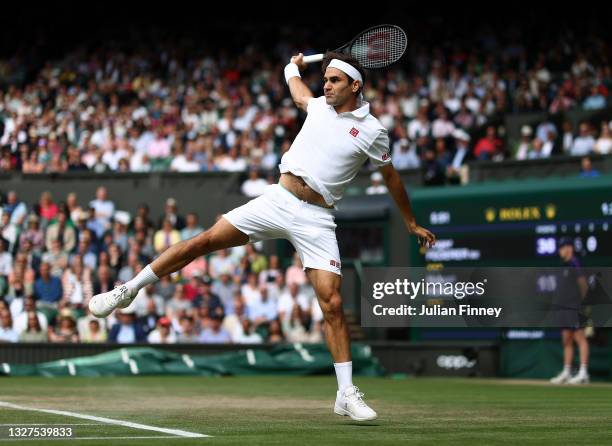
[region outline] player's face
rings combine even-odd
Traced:
[[[568,261],[572,258],[573,254],[573,250],[572,246],[566,245],[559,248],[559,254],[560,256],[563,261]]]
[[[340,106],[344,104],[353,97],[355,92],[353,86],[349,82],[348,76],[340,70],[335,68],[327,68],[325,72],[323,80],[324,84],[324,93],[327,105]]]

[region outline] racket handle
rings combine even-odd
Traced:
[[[324,54],[316,54],[314,55],[304,56],[303,59],[304,62],[308,64],[311,63],[315,62],[319,62],[323,60],[324,56]]]

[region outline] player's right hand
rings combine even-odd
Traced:
[[[413,227],[409,229],[411,233],[417,236],[420,245],[425,247],[430,248],[434,246],[436,242],[436,236],[430,231],[418,225],[414,225]]]
[[[306,70],[307,66],[307,65],[303,60],[304,55],[302,53],[298,53],[300,54],[291,57],[290,63],[295,63],[298,67],[300,71],[302,71]]]

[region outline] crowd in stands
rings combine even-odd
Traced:
[[[292,51],[286,43],[268,52],[249,46],[242,53],[186,54],[170,46],[161,50],[70,52],[60,59],[47,62],[31,80],[2,82],[21,68],[16,61],[0,60],[0,171],[20,171],[26,173],[80,171],[107,172],[175,171],[179,172],[252,171],[255,193],[264,180],[258,172],[274,171],[283,153],[289,148],[303,118],[292,103],[282,76],[282,68]],[[499,124],[507,113],[540,112],[554,117],[571,110],[601,110],[609,106],[612,80],[608,43],[592,36],[588,46],[577,36],[565,35],[546,50],[533,51],[515,34],[502,41],[494,35],[484,36],[479,46],[412,47],[403,61],[387,70],[370,73],[364,92],[373,112],[390,132],[393,164],[399,169],[424,168],[426,184],[439,184],[456,179],[461,166],[468,160],[536,159],[559,154],[584,155],[611,152],[610,123],[585,122],[575,126],[568,120],[558,127],[550,119],[523,129],[519,147],[514,147]],[[321,75],[312,67],[303,76],[314,92],[321,92]]]
[[[111,290],[116,284],[126,282],[172,244],[196,235],[202,230],[196,213],[180,214],[176,199],[167,199],[164,214],[154,221],[145,203],[132,212],[118,210],[104,187],[99,187],[96,196],[82,208],[74,192],[57,204],[49,192],[42,193],[39,202],[31,206],[23,202],[14,191],[7,191],[0,210],[0,342],[219,343],[322,342],[322,312],[297,255],[291,266],[282,269],[278,256],[265,256],[253,245],[225,250],[197,259],[175,274],[163,277],[158,283],[144,288],[130,306],[102,320],[90,316],[87,305],[93,295]]]

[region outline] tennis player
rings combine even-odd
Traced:
[[[343,311],[341,295],[341,265],[332,210],[343,195],[344,190],[368,158],[379,169],[390,192],[400,211],[408,231],[417,236],[422,246],[433,246],[436,236],[416,223],[410,202],[399,175],[392,166],[387,131],[375,117],[370,114],[369,104],[363,101],[364,70],[353,57],[342,54],[328,53],[323,61],[324,96],[315,98],[299,74],[307,67],[301,53],[293,57],[284,72],[293,99],[297,107],[307,112],[307,119],[292,145],[281,159],[279,184],[269,185],[263,195],[223,215],[213,227],[188,240],[177,243],[169,248],[131,280],[109,292],[94,296],[88,304],[92,314],[98,317],[107,317],[114,309],[128,306],[141,288],[153,283],[163,276],[179,270],[198,257],[219,250],[262,240],[282,238],[290,241],[298,253],[324,314],[324,327],[327,344],[334,361],[338,384],[334,413],[360,421],[374,420],[378,415],[363,400],[363,394],[353,385],[349,335]]]

